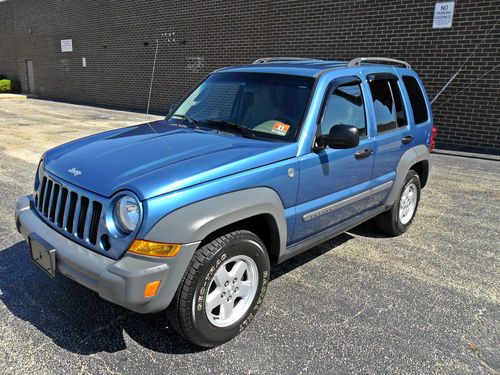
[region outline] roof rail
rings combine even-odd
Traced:
[[[321,60],[308,58],[304,58],[284,57],[269,57],[265,58],[260,58],[254,61],[252,64],[274,63],[286,62],[305,61],[323,61]]]
[[[348,67],[359,66],[361,66],[363,62],[386,62],[401,65],[409,69],[411,69],[411,68],[410,64],[404,61],[390,58],[378,57],[361,57],[353,59],[348,63]]]

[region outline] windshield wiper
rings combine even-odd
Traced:
[[[255,138],[256,136],[255,132],[248,128],[243,125],[237,124],[233,122],[227,120],[221,119],[208,119],[204,120],[200,120],[201,122],[206,123],[212,123],[218,125],[220,125],[225,128],[237,131],[238,132],[244,136],[247,137],[251,138]]]
[[[196,128],[197,127],[196,125],[199,121],[193,118],[189,117],[185,115],[175,114],[173,114],[172,117],[174,117],[179,118],[188,122],[188,126],[192,128]]]

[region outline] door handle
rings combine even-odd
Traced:
[[[356,159],[361,159],[367,157],[369,157],[373,152],[374,151],[370,148],[365,148],[367,149],[357,151],[354,155]]]
[[[414,137],[412,135],[408,135],[402,138],[402,142],[403,144],[407,144],[411,142],[412,141]]]

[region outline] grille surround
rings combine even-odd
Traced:
[[[118,259],[126,250],[132,241],[136,231],[127,236],[117,234],[112,228],[108,228],[109,212],[113,211],[109,206],[113,204],[113,199],[104,197],[78,187],[44,170],[40,174],[40,181],[36,190],[33,194],[35,211],[42,220],[53,229],[73,241],[89,249],[114,259]],[[105,248],[101,242],[102,235],[107,235],[111,246]]]

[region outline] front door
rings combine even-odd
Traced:
[[[34,73],[33,68],[33,64],[32,60],[26,60],[27,84],[28,82],[28,93],[32,94],[36,94],[35,83]]]
[[[328,148],[314,151],[299,158],[300,176],[296,217],[296,223],[292,242],[297,242],[351,218],[359,214],[365,209],[374,159],[372,154],[374,145],[370,132],[365,111],[366,104],[359,78],[355,77],[344,77],[332,81],[327,92],[322,111],[319,117],[318,134],[328,134],[331,127],[340,124],[356,126],[359,130],[360,136],[360,143],[357,147],[349,149],[336,149]]]

